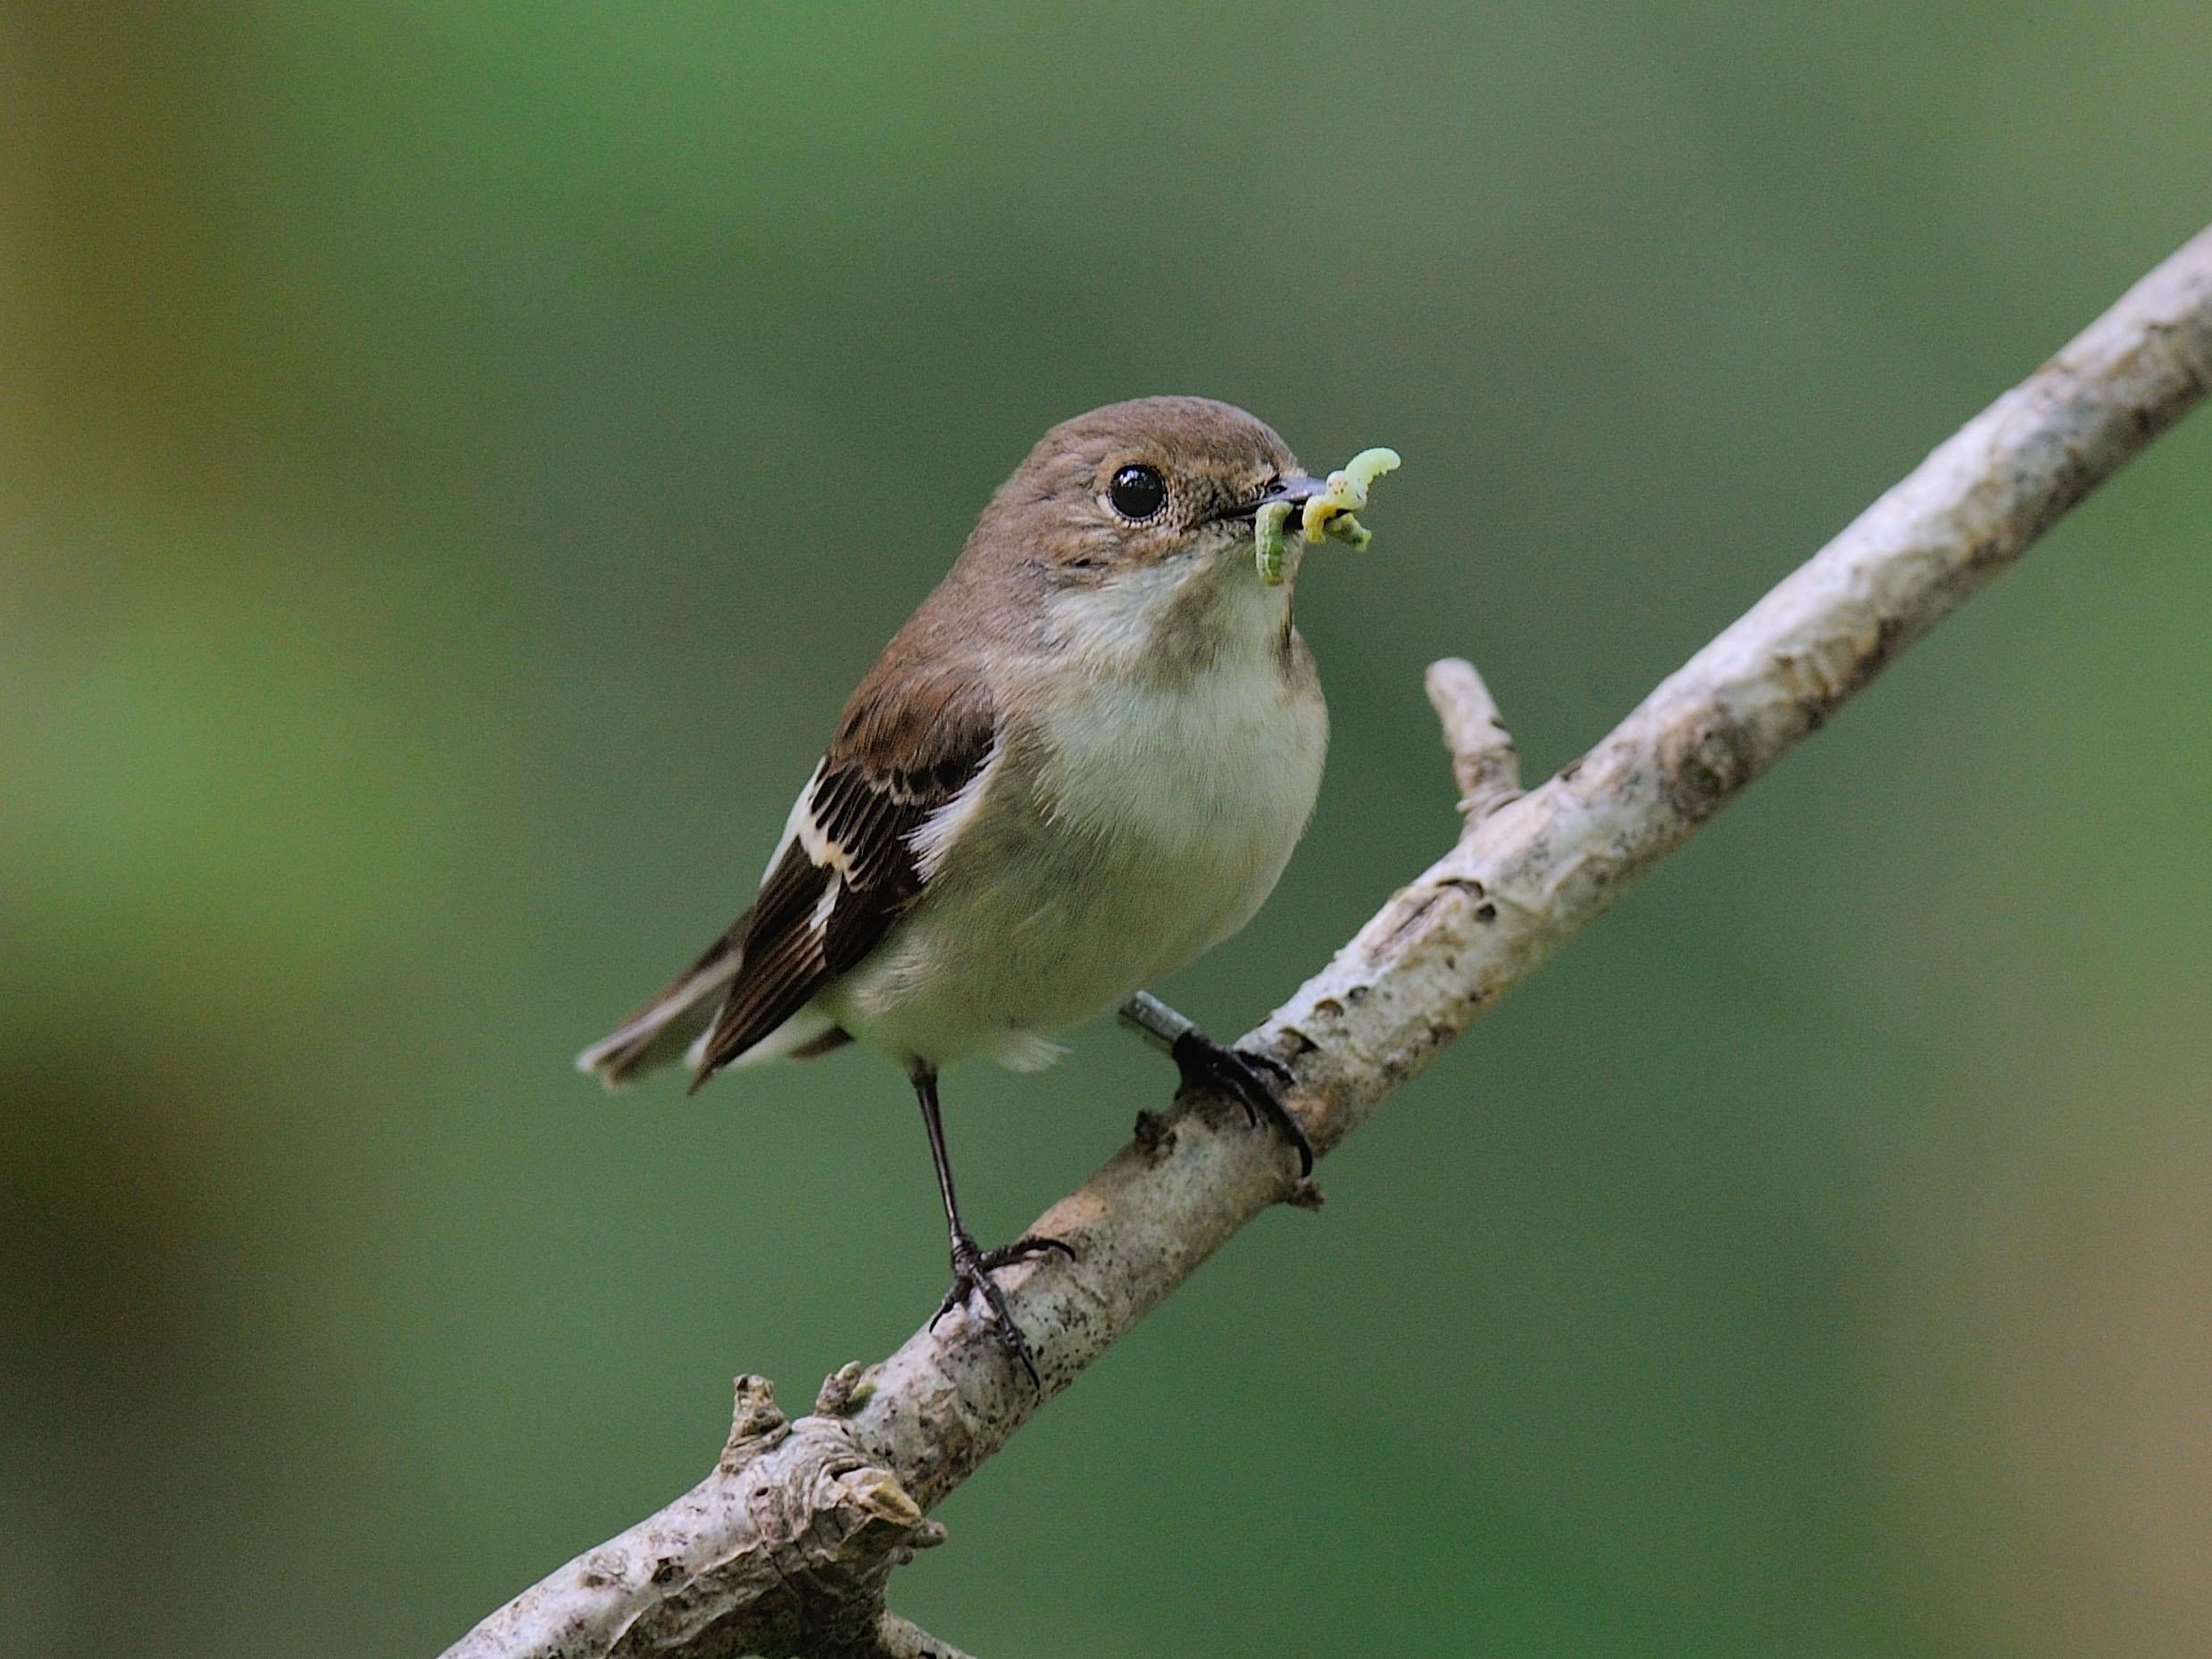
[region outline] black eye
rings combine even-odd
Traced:
[[[1139,464],[1124,467],[1115,473],[1106,494],[1112,508],[1125,518],[1139,521],[1151,518],[1160,511],[1167,500],[1167,485],[1160,472],[1151,466]]]

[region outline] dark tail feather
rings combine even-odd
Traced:
[[[725,991],[743,959],[737,939],[742,938],[743,920],[686,970],[615,1031],[577,1056],[578,1070],[597,1076],[609,1089],[615,1089],[681,1057],[689,1042],[710,1026]]]
[[[815,1058],[836,1050],[852,1042],[853,1038],[841,1028],[832,1026],[829,1030],[791,1049],[788,1058],[800,1061]]]

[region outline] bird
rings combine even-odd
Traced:
[[[1271,502],[1295,510],[1323,491],[1273,429],[1246,411],[1206,397],[1160,395],[1110,404],[1053,426],[991,498],[950,570],[886,646],[850,697],[825,754],[794,805],[750,907],[670,983],[576,1062],[613,1089],[682,1058],[694,1091],[723,1071],[779,1058],[806,1060],[857,1041],[903,1068],[920,1108],[945,1217],[952,1282],[936,1318],[977,1298],[1001,1348],[1036,1381],[1035,1359],[992,1273],[1015,1261],[1074,1250],[1065,1240],[1033,1235],[983,1250],[962,1220],[942,1120],[939,1073],[970,1058],[1029,1071],[1059,1058],[1058,1034],[1115,1008],[1172,1055],[1185,1084],[1225,1091],[1284,1138],[1308,1174],[1313,1151],[1279,1096],[1288,1074],[1269,1058],[1218,1044],[1143,990],[1239,931],[1272,892],[1312,815],[1322,776],[1329,723],[1314,659],[1293,618],[1294,580],[1263,581],[1252,558],[1254,514]]]

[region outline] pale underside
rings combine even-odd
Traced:
[[[1052,660],[1025,675],[987,760],[969,785],[913,834],[926,879],[922,894],[869,954],[736,1063],[783,1057],[838,1028],[903,1063],[939,1066],[976,1056],[1024,1070],[1048,1064],[1060,1052],[1053,1035],[1107,1010],[1243,927],[1274,887],[1308,819],[1319,785],[1327,716],[1302,642],[1289,631],[1289,588],[1261,585],[1245,561],[1216,558],[1148,573],[1060,609]],[[1163,607],[1205,607],[1209,651],[1202,659],[1162,662],[1157,648]],[[803,794],[778,852],[809,831]]]

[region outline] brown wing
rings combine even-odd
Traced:
[[[811,782],[794,818],[796,832],[766,880],[743,927],[739,966],[703,1051],[693,1089],[783,1025],[833,979],[859,964],[922,892],[928,873],[913,840],[932,815],[952,804],[988,766],[995,749],[996,710],[979,676],[900,673],[888,655],[849,704],[838,737]]]

